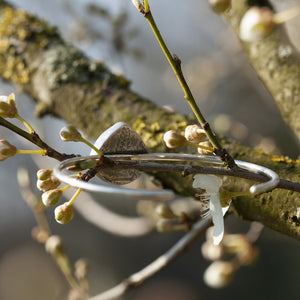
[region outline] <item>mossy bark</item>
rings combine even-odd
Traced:
[[[39,115],[50,113],[76,126],[91,138],[95,138],[104,130],[116,122],[123,121],[133,126],[142,137],[150,152],[163,152],[167,151],[162,141],[163,132],[170,129],[183,131],[185,126],[192,122],[186,116],[167,112],[157,106],[148,100],[131,91],[128,82],[125,78],[112,74],[102,63],[89,60],[83,53],[61,39],[55,29],[51,28],[45,23],[22,11],[15,9],[4,1],[0,1],[0,73],[3,78],[14,83],[20,87],[37,101],[37,111]],[[246,197],[235,199],[232,206],[234,212],[242,218],[260,221],[271,228],[300,239],[300,225],[296,215],[297,208],[300,204],[299,194],[285,190],[277,189],[269,193],[254,198]],[[233,142],[228,142],[224,140],[223,144],[234,158],[261,164],[276,171],[284,178],[299,182],[300,176],[300,163],[283,159],[279,161],[273,158]],[[160,174],[154,175],[158,177],[164,186],[184,195],[193,195],[195,191],[191,188],[192,176],[183,177],[179,174]],[[285,101],[290,102],[285,104],[286,118],[293,120],[290,125],[299,129],[295,118],[296,110],[300,111],[298,96],[295,91],[299,89],[294,78],[295,87],[288,85],[285,89],[290,88],[291,95],[287,96],[287,92],[280,92],[280,96],[276,95],[278,87],[274,88],[276,98],[286,97]],[[271,88],[279,82],[277,76],[267,75],[267,81]],[[230,187],[241,190],[241,180],[233,180]],[[285,61],[289,67],[290,56],[277,67],[283,68]],[[288,73],[288,77],[283,81],[290,81],[291,74],[296,76],[298,71]],[[264,63],[264,69],[271,66]],[[235,16],[231,16],[233,24]],[[272,72],[277,72],[273,67]]]
[[[298,51],[291,43],[282,25],[276,27],[269,36],[259,42],[243,43],[242,44],[252,66],[273,97],[285,121],[290,127],[300,141],[300,119],[299,115],[300,109],[300,56]],[[232,0],[232,7],[224,16],[239,37],[239,24],[244,14],[250,6],[256,5],[263,6],[270,6],[269,1]]]

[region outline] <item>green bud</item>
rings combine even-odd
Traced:
[[[10,157],[14,156],[17,152],[17,148],[9,143],[8,141],[4,140],[0,140],[0,161],[3,161]]]
[[[165,233],[172,232],[174,227],[173,221],[169,219],[160,219],[156,224],[156,228],[158,232]]]
[[[169,206],[165,204],[161,204],[156,207],[156,213],[159,217],[167,219],[172,218],[176,218],[176,216]]]
[[[68,125],[68,126],[63,127],[60,132],[60,136],[63,141],[71,141],[78,142],[80,140],[81,136],[81,135],[77,129],[72,125]]]
[[[17,109],[15,105],[15,97],[13,93],[8,96],[0,96],[0,116],[4,118],[13,118],[18,114]]]
[[[61,224],[66,224],[73,219],[74,215],[73,208],[73,206],[68,204],[68,202],[67,202],[63,204],[57,207],[56,207],[54,212],[56,221]]]
[[[47,191],[42,194],[42,201],[45,206],[53,206],[57,204],[61,197],[63,193],[60,189],[52,189]]]
[[[226,11],[227,10],[231,7],[231,0],[209,0],[209,3],[213,11],[217,13],[221,13]]]
[[[54,189],[56,189],[61,183],[55,176],[51,175],[48,179],[44,180],[37,180],[37,188],[42,191],[46,191]]]
[[[37,173],[37,178],[40,180],[45,180],[49,179],[52,174],[53,170],[51,169],[40,169]]]
[[[170,130],[165,133],[163,138],[165,142],[167,147],[170,148],[175,148],[180,147],[185,146],[187,141],[186,141],[185,137],[179,134],[174,130]]]
[[[80,162],[80,166],[82,170],[89,169],[95,167],[97,165],[97,161],[93,159],[90,159]]]

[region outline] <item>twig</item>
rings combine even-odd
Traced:
[[[21,193],[24,199],[28,205],[30,207],[37,222],[39,231],[38,234],[43,233],[42,239],[37,236],[36,235],[37,241],[46,245],[47,240],[51,237],[51,232],[50,227],[45,214],[45,210],[40,200],[34,194],[30,188],[30,182],[28,172],[26,169],[19,169],[17,178],[21,189]],[[58,255],[54,255],[51,253],[53,258],[55,262],[62,272],[71,288],[77,290],[82,293],[78,284],[72,273],[72,271],[67,254],[63,251]]]
[[[120,297],[130,290],[130,289],[142,284],[143,282],[151,277],[161,270],[166,267],[189,248],[204,232],[211,224],[211,217],[207,217],[206,219],[198,221],[187,234],[182,237],[178,242],[165,253],[159,257],[147,266],[138,272],[131,275],[126,279],[116,286],[100,294],[89,299],[90,300],[104,300],[115,299]]]
[[[32,211],[37,223],[40,232],[42,232],[46,234],[45,238],[47,238],[51,235],[51,231],[47,219],[46,219],[44,206],[42,205],[40,200],[32,191],[30,187],[30,182],[29,175],[27,170],[23,168],[18,168],[17,178],[20,188],[21,194],[23,198]]]
[[[162,50],[175,74],[184,93],[184,97],[190,106],[199,122],[205,131],[210,141],[215,149],[215,154],[219,156],[225,163],[228,167],[232,168],[236,166],[232,158],[222,146],[219,141],[216,135],[212,130],[209,124],[205,119],[199,108],[191,91],[186,81],[181,68],[181,61],[176,55],[172,56],[168,48],[165,43],[163,38],[155,22],[150,9],[149,10],[148,1],[144,1],[145,7],[144,15],[150,26]]]
[[[0,117],[0,126],[1,126],[5,127],[26,139],[40,148],[45,150],[47,151],[46,155],[55,159],[59,161],[62,161],[66,159],[76,157],[76,155],[74,154],[70,154],[60,153],[51,147],[42,140],[36,132],[33,132],[32,134],[25,131],[11,123],[4,119],[4,118]]]

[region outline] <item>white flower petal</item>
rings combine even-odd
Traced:
[[[223,237],[224,231],[224,226],[223,213],[219,197],[219,193],[213,193],[211,194],[210,203],[210,209],[214,226],[213,239],[213,243],[214,245],[218,245],[221,241]]]
[[[229,208],[229,206],[225,206],[227,207],[222,207],[222,211],[224,217]]]
[[[7,102],[8,102],[8,96],[6,96],[2,95],[1,97],[0,95],[0,101]]]
[[[215,175],[207,174],[196,174],[194,177],[193,188],[199,188],[204,189],[208,192],[206,193],[215,193],[219,192],[219,188],[220,188],[222,184],[222,180],[216,176]]]

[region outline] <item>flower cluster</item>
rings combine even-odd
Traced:
[[[185,130],[184,135],[183,135],[179,133],[174,130],[170,130],[165,133],[163,138],[165,143],[168,148],[174,148],[186,146],[190,146],[197,147],[198,149],[199,154],[208,154],[212,153],[214,149],[212,147],[211,143],[208,141],[203,141],[206,137],[206,133],[205,132],[200,126],[195,124],[196,125],[190,125],[185,128]]]
[[[252,265],[256,260],[258,256],[258,251],[257,249],[246,235],[240,234],[225,234],[221,244],[217,245],[213,244],[213,228],[209,228],[206,233],[207,241],[201,246],[202,254],[205,259],[212,261],[211,265],[204,271],[204,280],[207,285],[213,288],[222,288],[230,284],[233,279],[236,272],[240,267]]]

